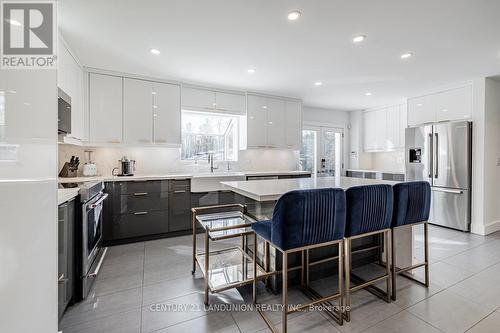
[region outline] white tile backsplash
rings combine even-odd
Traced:
[[[376,170],[398,172],[405,172],[405,162],[404,149],[391,152],[383,152],[373,153],[372,160],[372,169]]]
[[[180,148],[150,147],[97,147],[93,148],[64,144],[59,144],[59,169],[74,155],[80,157],[81,164],[78,172],[80,176],[82,171],[82,166],[87,160],[88,154],[83,152],[86,150],[94,150],[94,159],[98,169],[98,174],[106,176],[111,175],[112,169],[119,166],[118,160],[123,156],[136,160],[136,174],[194,173],[210,172],[210,167],[207,161],[203,160],[196,163],[192,161],[180,161]],[[236,162],[230,162],[231,171],[281,171],[298,170],[299,152],[297,151],[274,149],[252,149],[239,152],[239,160]],[[227,162],[216,162],[219,167],[219,171],[227,169]]]

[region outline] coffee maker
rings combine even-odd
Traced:
[[[133,172],[135,171],[135,160],[128,159],[125,155],[117,162],[121,163],[119,168],[117,167],[113,169],[112,174],[115,175],[115,169],[116,170],[120,170],[120,173],[115,176],[134,176]]]

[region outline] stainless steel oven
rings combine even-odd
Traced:
[[[81,255],[80,271],[81,273],[81,298],[85,299],[90,291],[94,282],[97,277],[105,256],[107,249],[102,246],[103,224],[103,212],[104,202],[107,198],[108,194],[103,192],[105,185],[101,182],[96,183],[85,184],[81,187],[80,192],[82,205],[81,212],[82,214],[80,251]]]

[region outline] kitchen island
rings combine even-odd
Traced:
[[[266,220],[271,219],[275,203],[285,193],[295,190],[305,190],[327,188],[341,188],[345,190],[357,186],[384,184],[393,185],[399,182],[386,180],[343,177],[314,177],[308,178],[244,181],[233,181],[221,182],[226,188],[246,198],[247,198],[248,213],[258,220]],[[354,240],[353,245],[356,249],[368,249],[353,258],[353,267],[359,266],[372,262],[378,262],[383,256],[380,237],[376,236]],[[412,232],[408,230],[404,235],[398,233],[398,255],[397,260],[399,264],[412,263]],[[335,247],[325,248],[311,250],[311,258],[320,260],[337,255]],[[327,262],[319,266],[311,276],[311,279],[324,277],[334,270],[335,263]],[[269,252],[270,268],[279,270],[281,266],[281,258],[278,252],[271,247]],[[269,287],[273,290],[278,291],[280,286],[279,279],[271,279]],[[263,260],[264,250],[263,244],[258,244],[257,257]],[[290,261],[291,265],[300,263],[300,258],[291,256]],[[252,247],[246,250],[252,252]]]
[[[398,182],[395,181],[355,178],[338,176],[338,177],[314,177],[308,178],[270,180],[242,181],[236,181],[220,182],[226,187],[234,192],[259,202],[272,201],[276,201],[285,193],[294,190],[302,190],[328,188],[341,188],[345,190],[351,187],[358,186],[380,184],[386,184],[393,185]]]

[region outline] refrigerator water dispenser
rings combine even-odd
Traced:
[[[421,148],[412,148],[410,149],[409,150],[409,163],[419,163],[423,162],[421,160],[422,155],[421,154]]]

